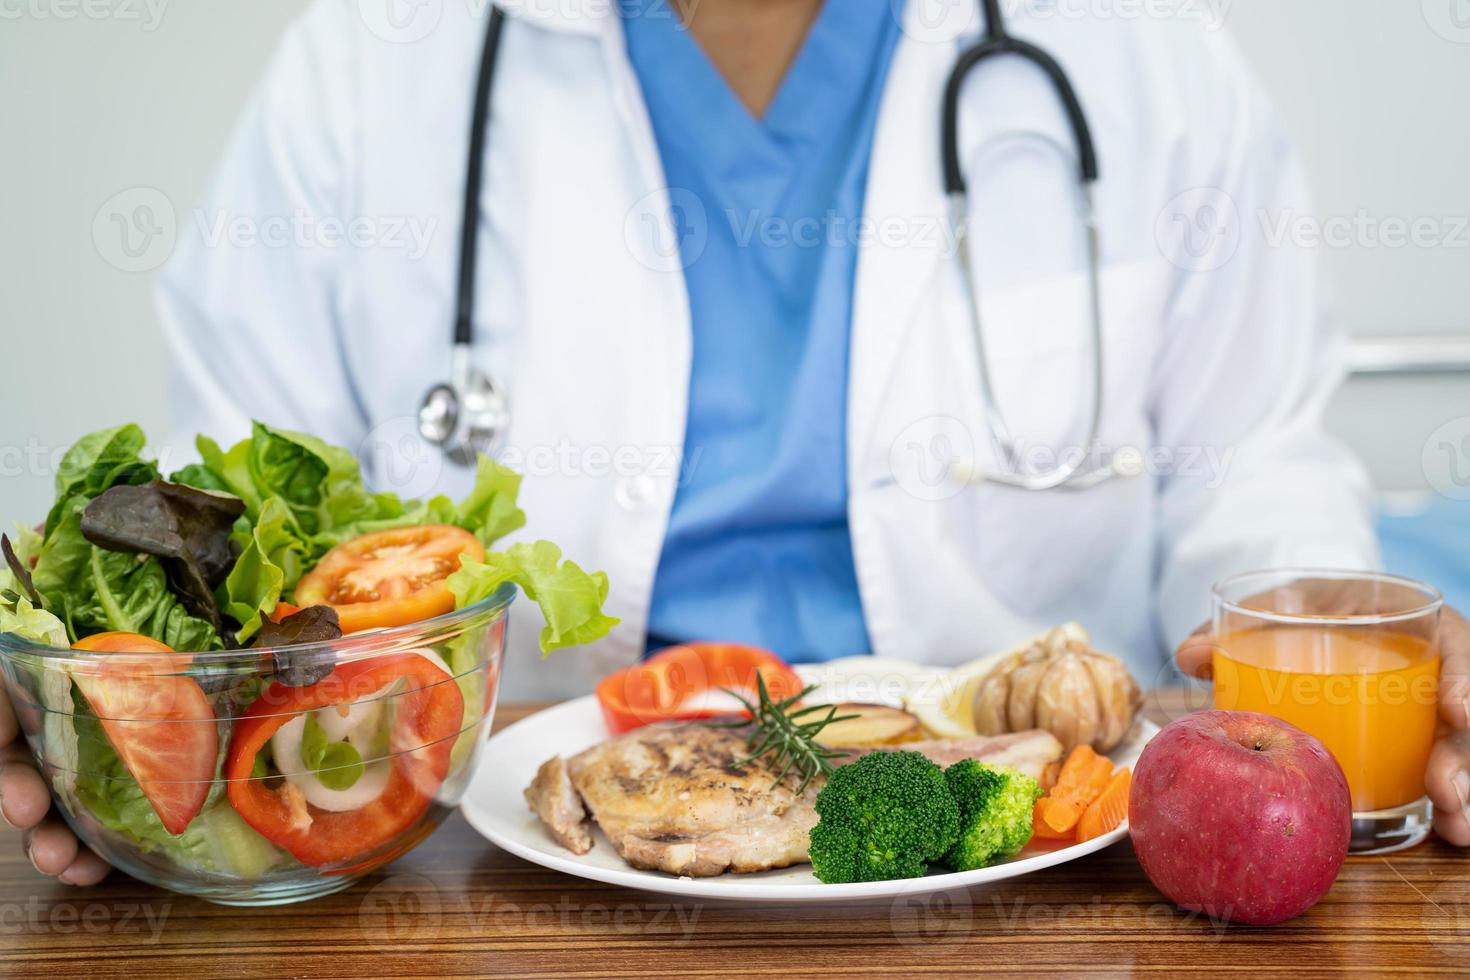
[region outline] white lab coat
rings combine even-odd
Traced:
[[[939,160],[940,93],[958,49],[978,32],[980,13],[966,6],[966,31],[925,28],[920,0],[910,4],[877,124],[854,301],[848,415],[849,519],[864,612],[875,654],[956,664],[1067,619],[1083,622],[1100,645],[1126,657],[1147,686],[1168,671],[1164,649],[1205,618],[1210,582],[1230,572],[1271,565],[1368,566],[1376,561],[1363,471],[1319,429],[1322,405],[1339,378],[1338,348],[1312,252],[1266,240],[1261,214],[1308,205],[1297,160],[1229,40],[1186,18],[1049,18],[1021,4],[1009,26],[1056,56],[1075,82],[1097,138],[1106,383],[1101,438],[1107,446],[1176,451],[1175,465],[1081,492],[1026,493],[973,480],[994,458],[986,432],[975,346],[947,233]],[[361,449],[379,486],[414,494],[464,491],[467,475],[406,443],[424,389],[446,378],[469,111],[484,22],[476,4],[424,4],[439,21],[417,41],[363,20],[357,0],[318,0],[289,31],[198,210],[181,221],[181,245],[161,285],[161,308],[175,359],[173,401],[181,431],[238,437],[252,416]],[[610,609],[624,624],[595,647],[535,663],[539,614],[524,602],[513,613],[507,691],[519,696],[573,694],[638,656],[681,454],[697,462],[698,448],[683,446],[691,341],[687,293],[666,223],[671,195],[687,209],[689,193],[666,188],[655,140],[612,4],[597,0],[538,1],[511,8],[499,62],[480,222],[476,359],[509,388],[515,411],[508,459],[525,470],[526,538],[545,537],[611,578]],[[1044,77],[1011,59],[976,71],[962,99],[962,150],[972,188],[976,259],[997,401],[1028,446],[1069,445],[1081,439],[1090,373],[1083,265],[1067,165],[1044,147],[1071,137]]]

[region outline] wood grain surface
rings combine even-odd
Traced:
[[[253,910],[225,908],[161,891],[115,874],[97,887],[79,891],[41,878],[30,867],[13,832],[0,833],[0,975],[92,978],[200,976],[360,977],[471,976],[684,977],[955,974],[996,976],[1423,975],[1470,973],[1470,857],[1435,840],[1396,855],[1349,859],[1331,892],[1309,914],[1270,929],[1221,925],[1174,909],[1148,884],[1127,840],[1088,858],[995,885],[913,899],[857,905],[742,906],[629,891],[544,870],[497,849],[456,816],[419,849],[342,893],[300,906]],[[1185,692],[1164,691],[1149,698],[1149,714],[1161,723],[1191,708]],[[498,727],[531,713],[536,706],[506,705],[499,711]]]

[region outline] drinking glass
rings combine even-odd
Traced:
[[[1443,597],[1428,584],[1388,574],[1287,568],[1242,574],[1219,582],[1212,591],[1213,671],[1216,708],[1254,711],[1280,718],[1320,739],[1341,765],[1351,791],[1353,810],[1351,853],[1383,853],[1417,844],[1430,830],[1432,810],[1425,793],[1424,774],[1436,731],[1440,660],[1438,632]]]

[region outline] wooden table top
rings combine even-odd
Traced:
[[[1389,857],[1350,858],[1330,893],[1305,916],[1271,929],[1221,925],[1174,909],[1150,886],[1126,840],[1094,855],[1014,880],[933,897],[857,905],[741,906],[626,890],[545,870],[505,853],[480,837],[457,815],[419,849],[341,893],[300,906],[249,910],[219,907],[140,884],[116,873],[96,888],[77,890],[40,878],[22,855],[13,831],[0,836],[0,976],[165,977],[169,976],[432,977],[507,975],[610,977],[700,977],[951,973],[1048,976],[1212,973],[1322,975],[1467,973],[1470,964],[1470,857],[1435,840]],[[1147,711],[1160,723],[1187,709],[1182,691],[1152,695]],[[529,715],[537,706],[505,705],[496,726]]]

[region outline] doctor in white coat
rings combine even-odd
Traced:
[[[1281,565],[1368,567],[1377,561],[1363,470],[1319,428],[1322,405],[1339,380],[1339,342],[1310,250],[1266,242],[1256,215],[1308,204],[1300,166],[1263,96],[1226,36],[1195,20],[1045,17],[1041,5],[1009,4],[1008,30],[1050,52],[1073,80],[1097,144],[1104,394],[1099,437],[1129,473],[1087,490],[1021,491],[979,479],[998,462],[985,417],[981,373],[940,172],[942,88],[959,52],[985,28],[981,5],[866,0],[847,5],[894,24],[857,224],[822,229],[822,239],[856,243],[846,349],[817,373],[846,372],[846,406],[830,441],[844,443],[845,527],[868,646],[835,651],[958,663],[1064,620],[1078,620],[1149,683],[1158,679],[1164,651],[1204,619],[1210,583],[1230,572]],[[781,54],[823,40],[817,0],[704,0],[682,23],[661,3],[630,12],[606,0],[539,0],[509,7],[494,80],[479,212],[475,362],[507,390],[513,413],[502,456],[525,473],[526,536],[548,538],[611,579],[610,609],[624,624],[602,643],[543,668],[530,661],[535,614],[520,610],[510,693],[567,696],[644,653],[666,534],[684,481],[720,464],[721,447],[685,438],[704,378],[691,279],[721,257],[690,252],[733,226],[748,250],[799,251],[800,228],[782,225],[782,202],[718,199],[665,172],[672,148],[659,129],[660,96],[697,85],[672,39],[655,52],[662,77],[640,78],[635,42],[653,32],[689,35],[756,116],[792,108],[779,88],[834,64]],[[288,32],[162,282],[162,312],[174,354],[173,404],[182,430],[234,438],[254,416],[361,450],[380,486],[402,492],[459,492],[471,475],[411,437],[424,389],[447,378],[469,123],[486,18],[456,2],[425,5],[408,21],[386,21],[358,0],[317,0]],[[1019,59],[1001,59],[972,73],[960,98],[960,157],[970,184],[971,247],[995,402],[1038,470],[1084,443],[1093,360],[1070,128],[1045,75]],[[278,247],[228,228],[290,219],[294,240]],[[705,143],[738,124],[700,91]],[[788,404],[788,429],[824,408]],[[730,331],[760,337],[754,313]],[[758,135],[736,130],[727,157]],[[768,370],[796,355],[771,349]]]
[[[709,637],[764,643],[797,660],[867,653],[941,663],[962,662],[1065,620],[1078,620],[1151,686],[1174,668],[1166,653],[1204,619],[1210,583],[1235,571],[1282,565],[1369,567],[1377,561],[1363,470],[1321,431],[1322,406],[1339,379],[1340,346],[1311,251],[1261,234],[1261,217],[1309,205],[1298,160],[1230,40],[1183,6],[1144,17],[1008,3],[1008,31],[1048,51],[1071,78],[1096,143],[1102,398],[1096,447],[1086,441],[1094,369],[1085,242],[1077,218],[1075,137],[1048,77],[1019,58],[992,59],[969,75],[958,101],[958,158],[969,187],[970,251],[959,252],[942,180],[940,107],[955,58],[987,28],[983,4],[924,0],[529,1],[505,7],[477,212],[473,362],[506,389],[513,412],[501,455],[524,472],[525,535],[549,538],[612,580],[608,607],[624,624],[596,646],[537,663],[533,609],[514,615],[508,696],[571,696],[662,642]],[[161,309],[174,356],[172,397],[182,431],[236,437],[254,417],[359,449],[379,486],[413,495],[464,490],[470,475],[414,436],[424,390],[447,377],[469,125],[488,12],[457,0],[411,5],[315,0],[287,33],[163,279]],[[1026,491],[984,479],[1008,465],[990,428],[999,405],[1025,467],[1042,473],[1081,450],[1116,476],[1087,489]],[[1438,747],[1429,777],[1442,835],[1470,845],[1468,753],[1449,738]],[[54,826],[33,857],[41,869],[80,882],[99,870]],[[1446,625],[1447,674],[1461,673],[1470,645],[1456,616]],[[960,262],[968,258],[978,286],[984,349],[972,326]],[[1444,701],[1447,722],[1465,728],[1463,687]]]

